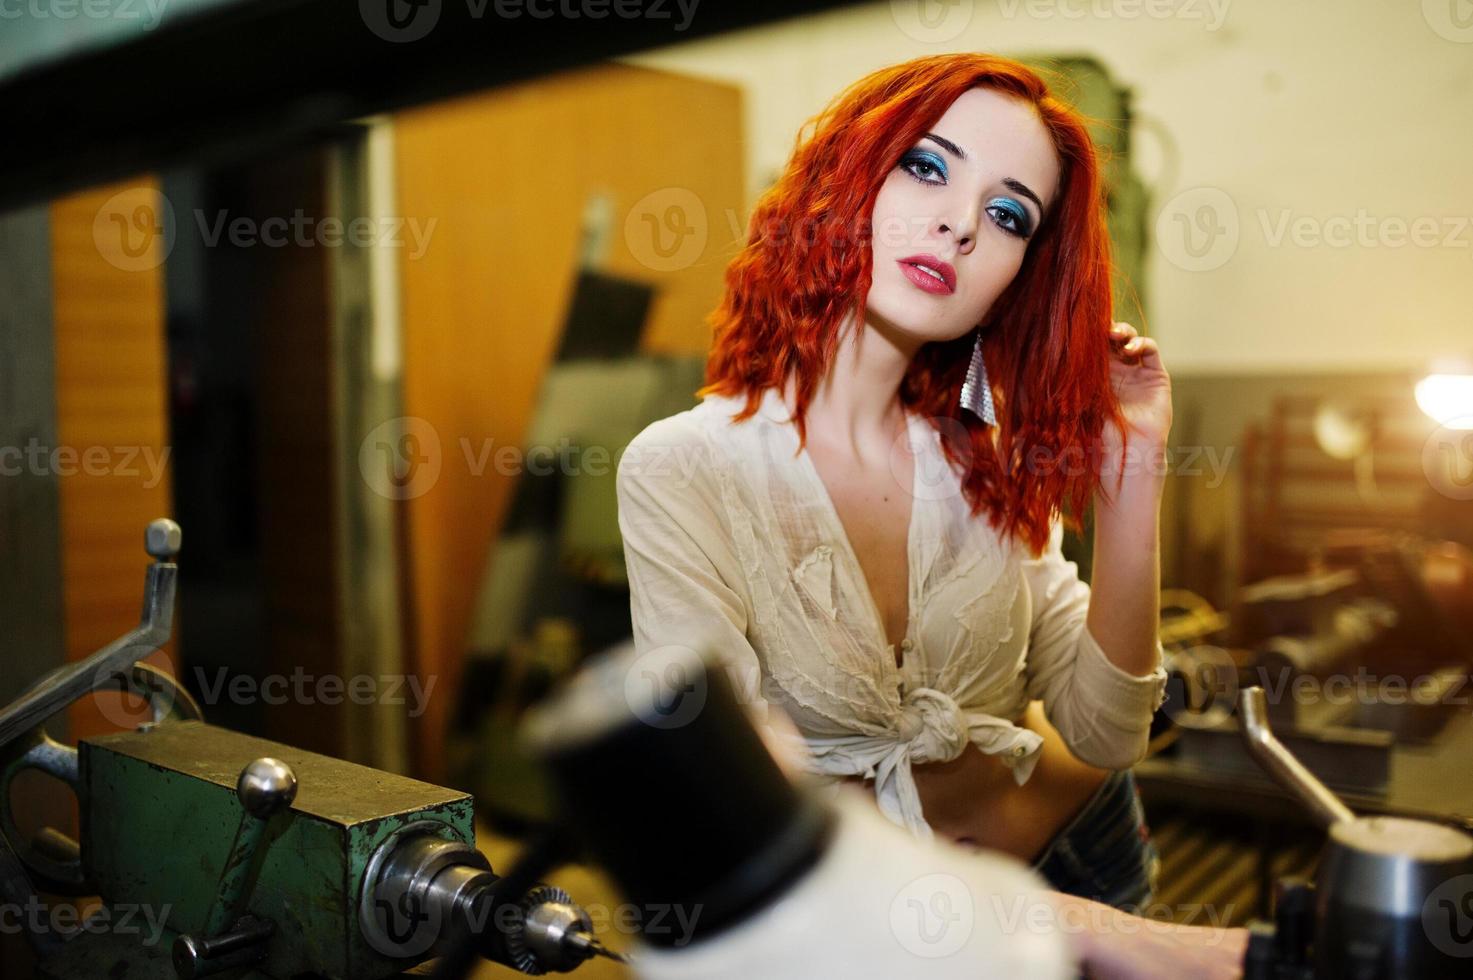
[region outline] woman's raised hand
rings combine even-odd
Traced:
[[[1151,448],[1164,446],[1172,421],[1171,385],[1156,342],[1153,338],[1139,336],[1135,328],[1127,322],[1115,322],[1110,331],[1111,360],[1110,365],[1112,386],[1119,400],[1133,439],[1146,439]],[[1112,422],[1106,424],[1104,435],[1106,449],[1119,449],[1122,443],[1121,434]]]

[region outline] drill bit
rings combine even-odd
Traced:
[[[579,931],[568,933],[566,940],[568,946],[580,953],[586,958],[596,955],[606,957],[620,963],[628,964],[632,961],[628,956],[610,949],[595,937],[588,933]]]

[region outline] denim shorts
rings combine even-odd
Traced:
[[[1032,866],[1058,891],[1102,902],[1127,911],[1138,911],[1151,903],[1160,866],[1158,853],[1151,842],[1136,784],[1130,770],[1111,772],[1083,808],[1052,840]]]

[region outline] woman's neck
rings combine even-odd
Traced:
[[[882,331],[867,324],[863,330],[845,330],[833,360],[807,407],[804,423],[811,441],[816,434],[824,447],[852,455],[856,461],[886,458],[891,442],[905,430],[905,412],[899,396],[900,386],[915,352],[904,348]],[[783,389],[784,402],[791,414],[795,404],[795,379],[790,375]]]

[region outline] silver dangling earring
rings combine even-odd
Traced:
[[[969,409],[987,425],[996,426],[994,404],[983,358],[982,345],[982,336],[979,332],[969,367],[960,394],[960,404],[962,408]]]

